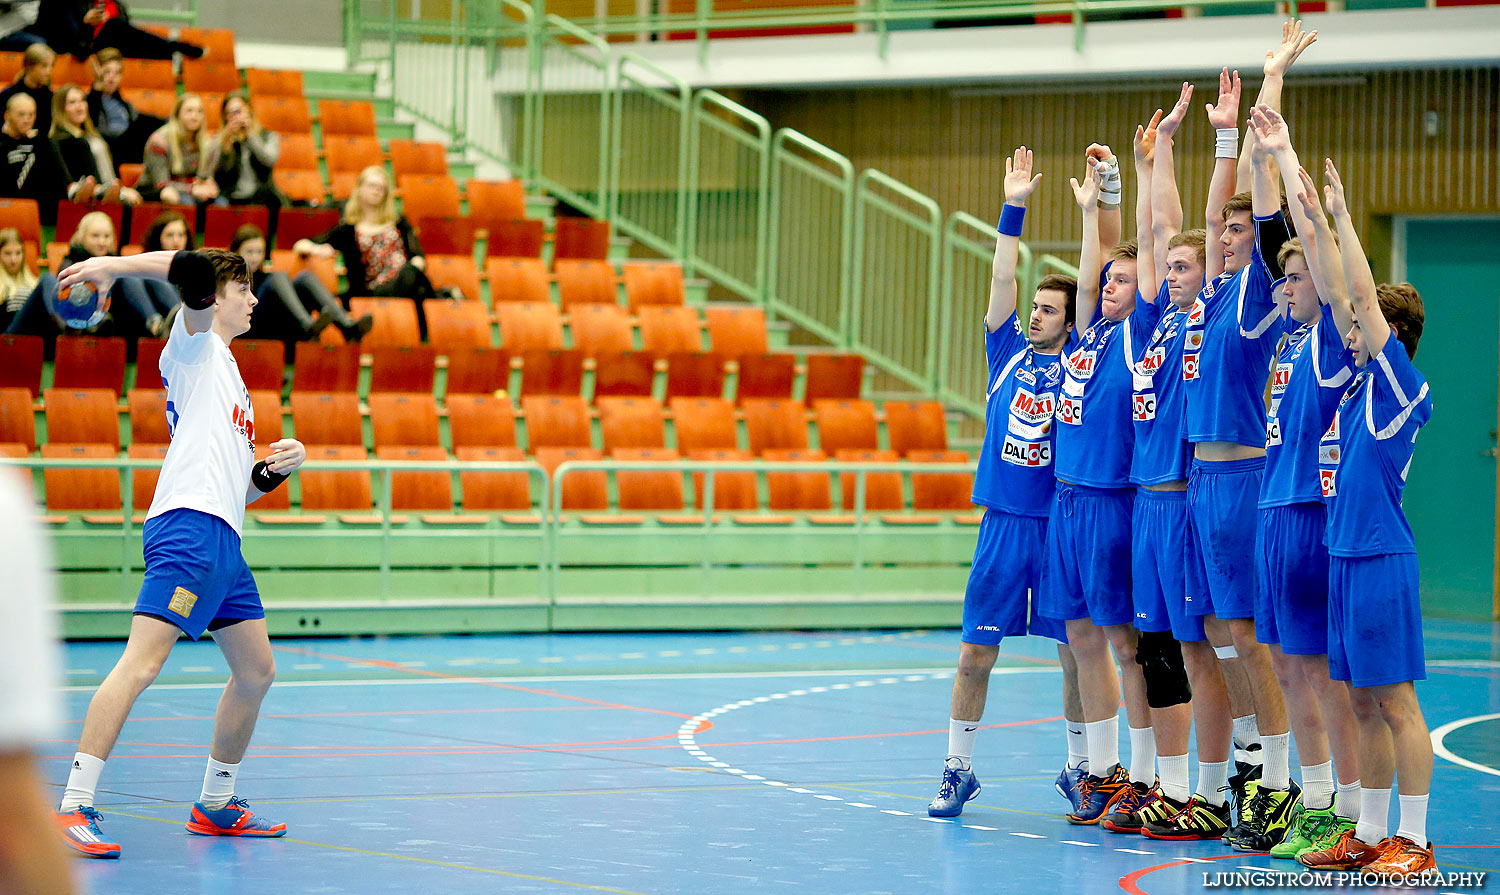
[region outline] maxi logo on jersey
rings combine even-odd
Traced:
[[[1061,379],[1061,362],[1054,360],[1044,365],[1038,364],[1035,353],[1029,348],[1014,357],[1008,367],[1008,372],[996,380],[992,397],[1009,383],[1013,388],[1008,406],[1006,435],[1001,445],[1001,459],[1010,464],[1025,467],[1043,467],[1052,465],[1052,423],[1057,403],[1057,385]]]
[[[1313,324],[1304,324],[1289,337],[1284,358],[1276,364],[1271,380],[1266,430],[1266,447],[1282,445],[1282,436],[1280,422],[1278,416],[1281,400],[1290,383],[1294,367],[1310,341],[1309,336],[1313,329]]]
[[[1070,425],[1082,425],[1083,398],[1087,384],[1094,374],[1099,356],[1104,355],[1110,336],[1122,326],[1122,322],[1101,319],[1088,329],[1083,338],[1083,342],[1066,360],[1066,378],[1062,384],[1062,392],[1059,396],[1055,416],[1059,422]]]
[[[242,389],[243,404],[236,402],[231,411],[231,423],[237,432],[245,437],[248,449],[253,455],[255,448],[255,430],[253,418],[252,403],[248,391]]]

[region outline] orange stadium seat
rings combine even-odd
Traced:
[[[235,339],[229,345],[240,371],[241,377],[247,390],[268,390],[280,392],[283,384],[285,368],[285,344],[278,340],[257,340]]]
[[[542,349],[561,349],[563,345],[563,334],[561,318],[556,306],[549,302],[504,302],[495,305],[502,346],[513,354],[527,350]]]
[[[436,350],[430,345],[413,344],[397,346],[377,346],[367,349],[371,357],[370,393],[387,392],[433,394],[436,371]]]
[[[399,182],[402,177],[410,175],[426,175],[442,177],[449,176],[446,145],[438,142],[394,139],[388,143],[392,164],[393,173]]]
[[[462,495],[462,508],[466,511],[515,511],[532,509],[532,501],[530,492],[531,476],[525,472],[462,471],[459,476]],[[522,450],[512,446],[491,447],[457,447],[455,452],[459,460],[466,462],[519,462],[528,459]]]
[[[303,341],[296,344],[294,355],[293,392],[355,392],[358,385],[360,362],[360,345],[327,345],[316,342]]]
[[[54,511],[118,510],[122,507],[120,474],[116,469],[101,468],[97,469],[46,469],[43,474],[47,509]],[[52,441],[40,447],[42,459],[106,459],[115,457],[118,452],[118,444],[70,443]]]
[[[796,356],[788,353],[742,354],[738,359],[738,372],[736,388],[736,401],[742,404],[749,399],[788,399],[792,397],[796,374]]]
[[[575,349],[533,349],[521,353],[522,359],[521,392],[523,396],[540,395],[579,395],[581,391],[584,361],[582,353]]]
[[[164,119],[170,118],[172,108],[175,104],[177,95],[175,90],[165,90],[122,88],[119,92],[122,99],[136,108],[138,113]],[[205,115],[207,111],[207,103],[205,103]]]
[[[604,353],[630,351],[634,348],[634,340],[629,315],[626,309],[616,303],[603,304],[577,304],[570,309],[569,324],[574,346],[591,357]]]
[[[397,179],[398,193],[401,199],[403,213],[410,219],[416,220],[426,217],[461,217],[460,197],[457,182],[449,176],[419,175],[404,175]]]
[[[582,259],[607,260],[611,235],[609,222],[590,218],[557,217],[554,228],[554,260],[567,259]]]
[[[182,82],[184,91],[202,94],[215,94],[222,95],[240,90],[240,76],[238,70],[231,64],[226,64],[209,58],[201,60],[185,59],[182,64]],[[169,84],[166,89],[175,89],[175,84]],[[169,72],[171,63],[166,63]]]
[[[550,289],[548,273],[544,262],[537,258],[490,257],[486,259],[485,274],[490,286],[490,295],[493,303],[514,301],[541,302],[550,302]]]
[[[490,322],[484,306],[476,302],[435,300],[424,303],[424,309],[428,330],[428,342],[438,353],[447,355],[460,348],[488,347],[491,343]]]
[[[702,326],[697,310],[692,307],[648,305],[639,310],[643,348],[661,359],[674,352],[702,352]]]
[[[155,489],[160,475],[160,465],[155,469],[134,469],[131,477],[132,505],[136,513],[142,513],[148,510],[154,498]],[[163,460],[169,447],[166,443],[137,442],[131,444],[127,450],[127,456],[131,459],[146,459]],[[260,504],[267,499],[263,497],[256,502],[258,509],[267,509]],[[277,490],[286,493],[288,489],[282,488]]]
[[[677,471],[616,471],[618,508],[623,511],[681,511],[684,507],[683,474]],[[656,448],[616,448],[610,452],[610,458],[621,464],[646,461],[674,461],[680,458],[675,450]]]
[[[505,350],[487,346],[481,347],[449,347],[448,352],[448,361],[446,393],[450,397],[461,394],[491,395],[509,388],[510,372],[510,357]]]
[[[337,173],[356,174],[367,167],[381,165],[383,161],[382,154],[378,141],[374,136],[352,135],[326,135],[322,138],[325,157],[330,175]]]
[[[58,242],[66,247],[66,241],[76,232],[78,224],[84,215],[96,211],[104,213],[111,219],[116,235],[124,232],[124,211],[126,206],[120,203],[86,202],[76,202],[63,199],[57,203],[57,221],[55,231]],[[57,267],[52,264],[49,251],[49,269],[56,271]]]
[[[743,406],[750,451],[757,456],[762,455],[769,449],[805,450],[808,446],[808,434],[804,408],[798,403],[787,400],[774,400],[756,399],[744,401]]]
[[[415,300],[407,298],[384,298],[356,297],[349,300],[349,312],[355,319],[369,313],[374,319],[374,325],[371,330],[362,340],[362,344],[366,349],[387,346],[410,346],[419,344],[421,340]]]
[[[368,401],[374,444],[376,448],[399,446],[440,446],[438,418],[435,399],[429,394],[389,393],[371,393]]]
[[[71,84],[86,87],[93,82],[93,70],[88,60],[79,60],[67,54],[60,54],[54,59],[50,82],[55,89]],[[175,80],[172,86],[175,89]]]
[[[319,169],[316,144],[310,134],[290,133],[279,135],[279,153],[275,167],[276,171],[289,170],[308,171],[316,173]]]
[[[165,347],[165,340],[147,337],[142,337],[137,340],[137,352],[133,388],[164,388],[159,369],[159,358]]]
[[[581,396],[527,396],[522,399],[528,446],[531,453],[535,454],[539,448],[552,447],[566,447],[587,448],[592,446],[588,410]]]
[[[456,254],[452,255],[431,252],[426,255],[426,273],[433,286],[438,289],[455,288],[459,290],[465,299],[476,303],[482,300],[479,272],[471,255]]]
[[[449,415],[449,428],[452,445],[455,450],[468,447],[513,447],[517,446],[514,408],[509,398],[486,395],[458,395],[450,394],[446,402]]]
[[[747,471],[728,471],[715,473],[713,477],[713,508],[717,510],[739,511],[756,509],[759,504],[757,496],[756,473]],[[703,462],[736,462],[754,460],[751,455],[743,451],[732,449],[703,449],[691,451],[688,456],[693,460]],[[702,510],[706,497],[707,477],[705,473],[693,473],[696,506]]]
[[[901,472],[868,472],[864,474],[865,492],[864,509],[868,511],[901,511],[905,508]],[[836,459],[840,462],[896,462],[901,458],[892,450],[844,449],[837,452]],[[842,508],[846,510],[854,510],[858,484],[858,474],[852,473],[840,473],[839,482]]]
[[[339,291],[338,278],[334,259],[314,256],[300,256],[290,250],[277,249],[272,251],[270,255],[273,270],[283,273],[294,280],[304,271],[311,271],[315,277],[332,294],[337,295]]]
[[[574,305],[590,303],[618,304],[613,269],[607,262],[599,261],[569,260],[557,262],[554,266],[560,303],[563,310],[570,311]]]
[[[627,396],[648,397],[652,395],[655,377],[655,361],[649,353],[634,351],[619,351],[615,352],[601,352],[595,355],[594,388],[593,396],[595,401],[608,396]]]
[[[723,397],[725,377],[724,359],[716,353],[692,352],[675,352],[668,355],[666,396],[668,400],[678,397]]]
[[[36,435],[32,396],[27,389],[18,387],[0,387],[0,443],[23,444],[28,452],[36,449]]]
[[[769,495],[768,506],[770,510],[787,511],[814,511],[831,509],[831,478],[828,472],[811,471],[807,472],[786,472],[766,473]],[[826,456],[821,450],[773,449],[765,452],[762,458],[768,461],[792,463],[805,462],[820,462],[826,460]]]
[[[0,198],[0,229],[11,228],[17,229],[22,240],[39,248],[41,243],[41,226],[38,203],[34,199]]]
[[[302,97],[305,93],[303,74],[298,70],[274,70],[258,68],[247,68],[245,74],[248,89],[252,97],[270,97],[279,96]]]
[[[681,266],[674,262],[635,262],[625,262],[623,269],[623,280],[629,305],[632,311],[649,304],[680,305],[686,300]]]
[[[668,402],[673,418],[677,449],[690,457],[695,451],[714,449],[738,450],[737,427],[733,408],[726,400],[711,398],[678,398]]]
[[[912,505],[914,510],[968,511],[972,509],[973,475],[967,472],[952,473],[912,473],[913,498]],[[969,462],[969,456],[962,451],[930,450],[911,450],[906,457],[909,461],[924,463],[954,463],[961,464]]]
[[[392,471],[391,476],[391,511],[450,511],[453,506],[451,473],[444,471]],[[449,459],[447,454],[441,447],[427,446],[388,446],[376,448],[376,457],[381,460],[414,462],[419,461],[445,461]]]
[[[234,32],[226,28],[205,28],[194,26],[183,26],[179,32],[179,40],[202,47],[206,54],[199,62],[236,66]]]
[[[520,180],[493,181],[478,179],[470,179],[465,182],[465,190],[470,216],[487,228],[492,221],[521,219],[525,217],[526,205],[524,186]]]
[[[807,374],[805,394],[805,401],[808,406],[821,399],[856,399],[861,397],[865,359],[861,355],[811,354],[807,358]]]
[[[282,439],[284,434],[284,422],[279,388],[278,390],[249,390],[254,418],[254,443],[259,446],[272,444]]]
[[[44,391],[46,429],[48,442],[109,445],[118,450],[120,443],[116,393],[108,389],[96,388],[73,389],[53,387]]]
[[[290,399],[295,437],[306,445],[313,446],[352,445],[363,446],[364,442],[358,397],[352,392],[319,393],[293,390]]]
[[[304,512],[325,510],[340,511],[367,511],[373,508],[371,472],[362,470],[313,470],[303,469],[298,472],[301,490],[301,508]],[[311,461],[360,461],[368,459],[364,448],[350,445],[336,446],[321,445],[307,448],[307,459]]]
[[[562,510],[608,510],[608,489],[606,471],[571,472],[563,481],[561,500]],[[547,470],[549,477],[554,475],[558,466],[567,461],[594,461],[602,459],[600,452],[594,449],[585,447],[545,447],[534,451],[537,462]]]
[[[946,451],[948,447],[946,414],[941,403],[934,401],[914,401],[910,402],[886,401],[883,406],[886,417],[886,430],[891,449],[904,456],[915,450]]]
[[[133,389],[127,394],[130,422],[132,443],[165,444],[171,441],[166,411],[167,398],[165,390],[155,389]],[[12,440],[0,435],[0,441]]]
[[[24,65],[24,53],[15,51],[0,51],[0,83],[11,84],[16,78]]]
[[[477,225],[487,229],[486,255],[490,257],[509,257],[540,258],[546,239],[545,222],[528,219],[506,219],[486,220],[471,213],[471,218]]]
[[[27,389],[32,397],[39,397],[41,378],[44,361],[44,341],[40,336],[15,334],[0,334],[0,387],[19,387]]]
[[[177,77],[169,60],[124,58],[122,62],[121,86],[136,89],[148,89],[176,91],[177,85]],[[195,92],[204,89],[187,81],[188,61],[184,60],[184,86],[186,90]],[[88,83],[92,83],[92,75]]]
[[[460,216],[442,216],[424,215],[413,220],[423,250],[429,258],[443,255],[466,256],[471,264],[475,241],[475,225],[467,218]],[[467,297],[480,298],[477,292]]]
[[[767,330],[764,311],[760,308],[712,306],[705,308],[705,317],[712,350],[729,357],[751,354],[765,354],[768,350]]]
[[[650,397],[604,397],[599,400],[601,431],[604,450],[610,452],[620,448],[665,448],[665,426],[661,404]]]
[[[852,401],[821,400],[814,405],[814,416],[819,434],[820,448],[827,454],[834,456],[845,450],[878,450],[878,429],[875,408],[872,402],[862,400]]]
[[[204,105],[205,117],[205,126],[211,133],[222,129],[222,104],[226,93],[200,92],[199,95]]]
[[[318,104],[318,113],[323,136],[361,136],[373,138],[377,137],[377,121],[373,103],[366,100],[339,100],[321,99]]]

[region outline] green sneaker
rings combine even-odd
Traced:
[[[1295,856],[1300,862],[1301,856],[1314,852],[1324,851],[1334,847],[1345,832],[1354,830],[1357,824],[1352,820],[1335,814],[1326,827],[1313,841],[1310,845],[1300,850]]]
[[[1331,806],[1326,809],[1310,809],[1300,805],[1293,816],[1291,825],[1282,841],[1270,849],[1270,857],[1279,859],[1294,860],[1299,853],[1312,845],[1331,824],[1335,823],[1338,819]]]

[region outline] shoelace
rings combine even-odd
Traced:
[[[91,832],[102,835],[99,825],[102,815],[99,811],[90,806],[80,806],[77,810],[89,823]]]
[[[249,803],[245,799],[237,797],[233,797],[227,802],[225,807],[237,807],[243,810],[249,810]]]
[[[1251,799],[1247,807],[1248,819],[1242,820],[1242,828],[1245,834],[1259,836],[1264,834],[1269,823],[1270,803],[1271,799],[1268,790],[1260,789]]]
[[[1300,817],[1304,820],[1302,834],[1310,843],[1315,843],[1327,834],[1337,821],[1335,815],[1312,815],[1305,813]]]
[[[945,770],[943,779],[938,796],[940,798],[947,798],[956,795],[959,784],[959,771],[950,768]]]

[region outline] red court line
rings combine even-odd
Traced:
[[[1148,895],[1138,886],[1138,881],[1146,875],[1165,869],[1208,861],[1258,856],[1266,852],[1247,852],[1212,856],[1195,861],[1179,860],[1141,869],[1120,878],[1119,884],[1122,889],[1131,895]],[[1500,845],[1450,845],[1439,847],[1439,850],[1456,849],[1500,849]],[[1275,868],[1265,868],[1269,871]]]
[[[538,707],[508,707],[453,709],[371,711],[365,712],[290,713],[278,714],[263,714],[258,717],[262,720],[271,719],[335,718],[344,717],[377,717],[419,715],[536,712],[570,712],[603,711],[608,707],[598,706],[542,706]],[[139,718],[131,715],[129,722],[215,721],[215,716],[168,716]],[[85,719],[71,719],[62,723],[73,724],[83,724]]]

